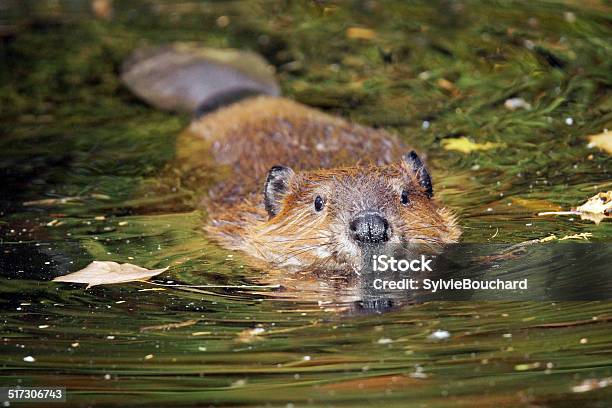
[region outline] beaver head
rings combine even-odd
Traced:
[[[415,247],[437,248],[446,243],[456,242],[460,234],[454,216],[433,199],[433,190],[430,175],[415,151],[403,156],[400,162],[382,166],[361,166],[300,172],[295,172],[286,166],[273,166],[268,173],[264,189],[264,204],[269,219],[250,231],[248,239],[263,259],[285,268],[296,267],[300,269],[310,268],[323,270],[358,269],[362,265],[364,254],[372,249],[383,252],[396,251],[400,248]]]

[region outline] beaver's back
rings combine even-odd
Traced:
[[[384,131],[353,124],[339,118],[331,116],[285,98],[264,96],[247,99],[206,115],[192,123],[189,130],[210,143],[215,160],[221,165],[228,166],[233,175],[223,189],[242,196],[249,193],[260,192],[268,170],[275,165],[291,166],[295,171],[348,166],[371,163],[382,165],[397,161],[405,150],[396,137]]]

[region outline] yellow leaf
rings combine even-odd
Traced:
[[[607,152],[608,154],[612,154],[612,131],[607,131],[602,133],[588,136],[589,143],[588,147],[596,147]]]
[[[473,151],[482,150],[488,150],[503,147],[506,145],[502,143],[494,143],[490,142],[482,143],[476,143],[472,141],[466,137],[458,137],[460,138],[446,139],[442,141],[442,147],[446,150],[452,150],[459,151],[463,153],[469,153]]]
[[[367,28],[357,27],[351,27],[346,30],[346,37],[352,39],[357,39],[370,40],[376,37],[376,32],[372,30]]]
[[[530,210],[538,210],[547,209],[559,211],[563,208],[549,201],[541,199],[527,199],[519,197],[511,197],[510,199],[513,205],[517,205],[526,208]]]
[[[168,268],[149,270],[129,263],[119,264],[115,262],[107,261],[94,261],[86,267],[76,272],[64,276],[56,277],[53,281],[63,282],[82,283],[88,284],[87,288],[97,285],[121,283],[144,280],[157,275],[167,270]]]

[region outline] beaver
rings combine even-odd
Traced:
[[[357,270],[364,264],[364,257],[374,248],[380,252],[394,252],[401,248],[427,248],[434,251],[447,244],[457,242],[461,233],[455,216],[435,199],[431,177],[423,161],[415,151],[408,148],[395,136],[383,130],[357,125],[280,96],[279,88],[272,76],[266,74],[267,65],[255,55],[230,51],[230,58],[218,58],[219,52],[176,45],[136,51],[124,66],[122,79],[131,90],[151,104],[164,109],[197,112],[187,131],[204,142],[217,165],[227,169],[227,177],[211,187],[201,202],[208,212],[206,230],[211,237],[227,248],[241,251],[273,267],[296,271]]]

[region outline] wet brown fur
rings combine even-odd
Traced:
[[[244,100],[209,114],[193,122],[188,131],[206,140],[217,164],[228,169],[229,176],[210,190],[203,203],[209,214],[208,232],[227,247],[243,251],[268,264],[295,270],[358,268],[361,262],[359,249],[348,237],[346,230],[350,217],[358,211],[373,208],[382,211],[390,221],[393,238],[388,245],[407,246],[420,244],[433,247],[458,241],[460,233],[453,215],[427,196],[417,179],[417,175],[400,157],[409,151],[396,137],[384,131],[356,125],[284,98],[262,96]],[[262,192],[268,169],[279,164],[291,167],[295,172],[279,213],[270,219],[264,207]],[[325,209],[316,213],[312,203],[317,195],[325,198]],[[399,200],[403,188],[410,190],[410,205],[402,206]]]

